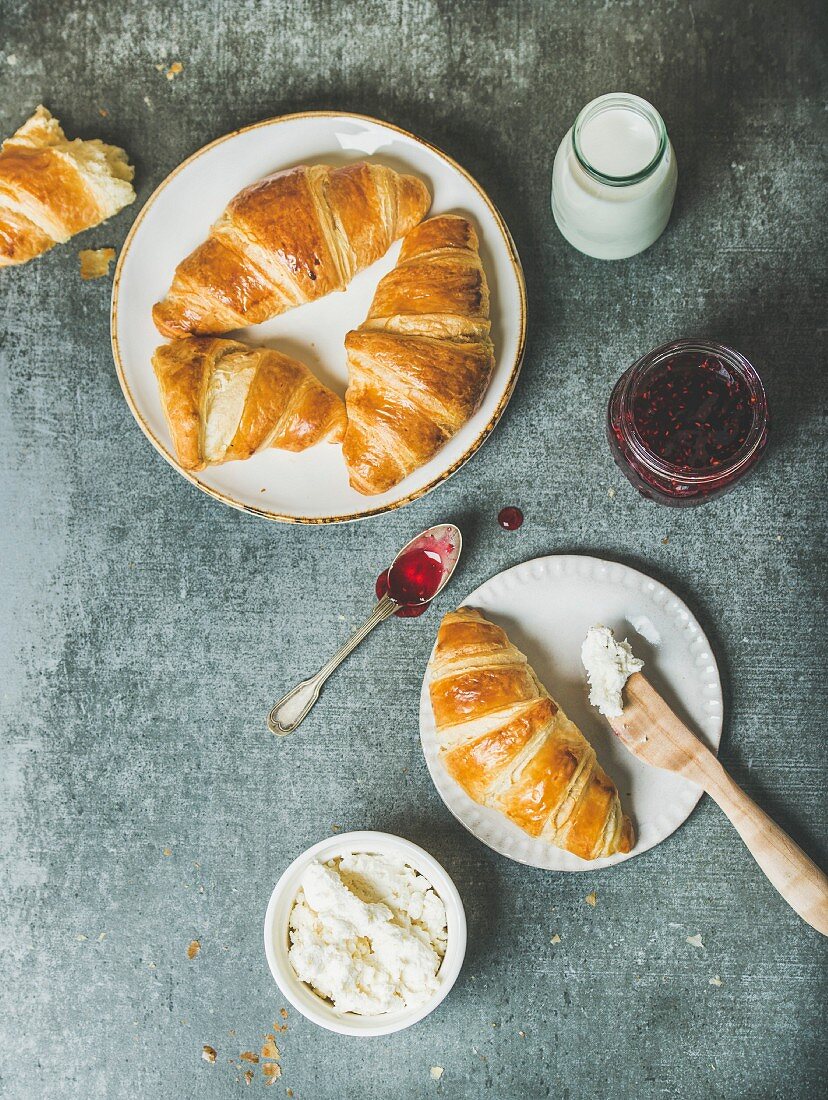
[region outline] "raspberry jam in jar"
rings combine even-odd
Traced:
[[[756,370],[741,354],[725,346],[702,341],[680,341],[660,347],[635,362],[619,379],[610,398],[607,423],[608,440],[616,462],[630,481],[645,497],[670,506],[697,505],[728,490],[760,459],[767,442],[769,419],[765,391]]]

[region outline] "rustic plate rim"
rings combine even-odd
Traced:
[[[220,502],[236,509],[271,521],[291,524],[320,525],[354,522],[390,512],[410,504],[446,481],[473,457],[495,428],[512,397],[522,366],[525,351],[527,326],[527,299],[524,273],[515,242],[501,213],[486,191],[469,172],[438,146],[401,127],[376,117],[354,112],[327,110],[313,110],[274,116],[236,129],[205,144],[178,164],[153,191],[137,215],[120,250],[113,281],[110,311],[110,335],[113,357],[120,386],[130,411],[144,434],[156,450],[179,473],[200,490]],[[132,395],[124,370],[118,336],[118,315],[120,284],[124,265],[135,235],[158,197],[177,176],[199,158],[214,148],[245,133],[290,121],[309,118],[343,119],[373,124],[393,131],[419,144],[441,158],[473,187],[490,210],[503,238],[519,291],[520,319],[517,348],[506,385],[497,406],[489,420],[459,459],[424,486],[393,502],[365,511],[347,514],[315,517],[289,515],[247,504],[203,483],[192,473],[184,469],[151,430]]]

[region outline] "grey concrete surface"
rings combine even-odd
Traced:
[[[427,846],[454,875],[469,912],[470,946],[460,982],[439,1011],[408,1032],[367,1043],[330,1036],[291,1011],[279,1039],[284,1075],[269,1092],[302,1100],[419,1098],[808,1097],[826,1089],[826,944],[778,899],[719,812],[706,800],[667,843],[618,869],[567,877],[526,869],[494,855],[455,824],[431,785],[417,743],[417,697],[438,614],[387,626],[346,663],[299,736],[279,744],[264,731],[263,713],[281,688],[314,667],[367,609],[373,576],[411,532],[448,517],[468,538],[455,599],[497,571],[538,554],[584,549],[644,568],[686,598],[710,634],[726,681],[727,715],[721,757],[740,782],[823,864],[828,854],[825,715],[825,191],[825,17],[816,1],[636,0],[530,3],[351,2],[0,2],[0,134],[8,134],[43,100],[76,133],[122,143],[136,162],[139,204],[82,238],[0,278],[0,593],[1,1095],[19,1098],[224,1097],[246,1089],[238,1053],[257,1049],[283,1005],[261,952],[261,920],[273,882],[291,858],[336,827],[394,830]],[[80,282],[78,248],[121,244],[140,203],[181,159],[214,137],[265,116],[325,105],[375,114],[416,131],[451,153],[487,187],[511,226],[526,268],[531,331],[522,379],[505,417],[485,447],[455,479],[407,509],[350,527],[289,529],[234,512],[199,494],[157,456],[128,414],[110,358],[107,281]],[[641,351],[685,333],[722,339],[748,354],[766,378],[774,418],[772,446],[755,476],[729,496],[696,511],[672,512],[642,501],[615,470],[601,432],[606,398],[617,374]],[[646,95],[664,112],[682,172],[673,223],[654,248],[629,262],[602,264],[576,254],[555,231],[548,204],[551,163],[558,141],[588,98],[618,88]],[[507,503],[526,510],[520,533],[501,532],[494,516]],[[155,69],[180,59],[185,69],[173,82]],[[201,1060],[203,1043],[218,1049],[215,1066]],[[249,1095],[265,1088],[258,1066]]]

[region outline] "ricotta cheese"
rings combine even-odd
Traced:
[[[322,997],[330,1000],[338,1011],[374,1015],[424,1002],[438,989],[438,973],[447,945],[447,922],[444,904],[427,879],[401,860],[375,853],[354,853],[325,863],[313,862],[305,869],[289,920],[289,959],[296,975]]]
[[[627,640],[617,642],[611,630],[601,625],[596,625],[589,630],[581,651],[582,662],[586,670],[590,687],[589,702],[607,717],[619,717],[623,711],[622,692],[629,676],[643,668],[643,661],[635,657]]]

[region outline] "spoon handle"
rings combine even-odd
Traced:
[[[399,608],[395,601],[385,594],[379,601],[368,618],[332,656],[314,676],[297,684],[274,705],[269,714],[267,724],[272,733],[283,736],[294,731],[304,719],[318,698],[322,686],[333,672],[376,626],[392,615]]]

